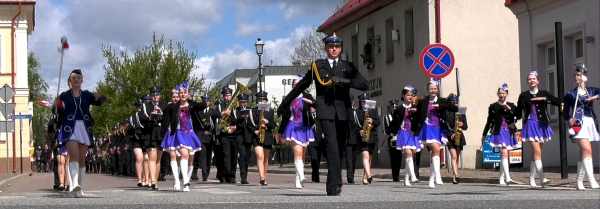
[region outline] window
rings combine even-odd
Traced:
[[[405,40],[405,53],[406,55],[411,54],[414,52],[414,41],[413,20],[413,12],[412,8],[409,10],[405,11],[404,17],[405,25],[405,32],[404,36]]]
[[[385,36],[386,56],[386,62],[394,60],[394,46],[392,38],[393,22],[393,18],[390,18],[385,21],[385,32],[386,36]]]
[[[554,95],[558,96],[557,85],[556,61],[556,49],[554,44],[545,46],[545,64],[547,76],[546,77],[547,88],[550,93]],[[558,107],[553,106],[549,106],[549,115],[551,120],[558,120]]]

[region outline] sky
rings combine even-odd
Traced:
[[[203,76],[210,82],[216,82],[236,69],[258,67],[258,59],[254,45],[259,37],[266,43],[262,59],[263,65],[291,65],[291,55],[302,37],[329,18],[341,0],[159,0],[107,0],[97,1],[65,0],[39,0],[36,5],[35,14],[36,22],[34,31],[29,40],[29,52],[34,52],[41,64],[40,76],[50,85],[48,93],[54,96],[58,90],[60,59],[58,49],[62,35],[67,37],[70,47],[64,54],[60,91],[67,90],[66,79],[73,68],[81,68],[84,76],[83,89],[93,91],[99,81],[103,80],[106,60],[102,55],[101,46],[107,45],[118,51],[123,50],[130,52],[152,43],[153,32],[167,40],[182,42],[187,50],[198,54],[195,63],[198,67],[193,73],[199,77]]]

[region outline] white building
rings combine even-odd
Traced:
[[[292,81],[295,79],[299,79],[299,74],[304,75],[308,69],[306,66],[265,66],[263,78],[261,83],[263,90],[267,92],[269,97],[269,101],[273,102],[275,99],[279,104],[292,88]],[[217,82],[216,86],[220,88],[224,87],[226,85],[235,91],[236,89],[236,81],[249,88],[252,92],[249,98],[250,102],[255,101],[254,94],[260,91],[259,78],[259,74],[257,69],[236,69],[236,70],[218,82]],[[309,92],[314,95],[314,90]]]
[[[564,95],[558,95],[556,65],[555,22],[562,22],[562,31],[565,93],[575,87],[572,75],[574,67],[584,65],[588,68],[589,86],[600,87],[600,47],[597,42],[600,41],[600,0],[506,0],[505,4],[514,14],[518,21],[519,54],[520,64],[521,86],[524,90],[528,88],[525,78],[532,68],[539,72],[540,88],[548,90],[561,99]],[[560,165],[558,126],[559,108],[552,108],[549,116],[554,120],[551,124],[555,133],[552,140],[544,146],[543,159],[545,166],[556,166]],[[579,153],[578,145],[572,143],[567,139],[568,165],[576,165]],[[594,146],[594,163],[598,166],[598,146]],[[523,161],[528,162],[531,156],[526,154]],[[525,146],[525,153],[530,152],[529,146]],[[598,105],[595,105],[595,112],[599,112]]]
[[[467,142],[463,154],[463,166],[469,168],[479,167],[481,163],[481,154],[477,151],[481,145],[481,138],[486,119],[488,106],[497,100],[496,91],[503,83],[507,83],[511,90],[510,101],[515,101],[521,89],[520,77],[517,21],[511,11],[495,0],[449,0],[441,1],[439,17],[436,13],[436,1],[424,0],[351,0],[319,27],[318,31],[331,35],[335,32],[342,40],[342,59],[350,60],[371,83],[371,88],[367,91],[381,108],[387,106],[389,100],[400,99],[403,86],[410,84],[419,90],[419,95],[426,95],[425,87],[429,79],[420,68],[419,60],[421,51],[438,39],[452,50],[456,60],[455,65],[460,71],[462,92],[461,105],[468,107],[467,113],[469,129],[464,132]],[[456,92],[455,72],[442,79],[441,94],[444,97]],[[374,154],[373,165],[390,165],[388,152],[385,148]],[[424,152],[421,163],[425,166],[428,162],[428,155]],[[436,16],[440,21],[439,30],[436,24]],[[381,114],[387,114],[386,108],[382,108]],[[372,50],[368,51],[367,43],[371,44]],[[363,92],[352,92],[355,96]],[[378,134],[383,142],[383,134]],[[441,36],[435,36],[437,31]],[[360,57],[365,56],[368,60]]]

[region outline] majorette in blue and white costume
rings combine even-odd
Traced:
[[[422,149],[422,145],[419,140],[415,137],[411,131],[411,123],[415,113],[410,113],[410,110],[414,108],[411,103],[410,99],[405,101],[406,94],[411,93],[414,97],[416,94],[414,89],[410,84],[404,87],[402,92],[402,96],[401,100],[403,101],[402,108],[398,107],[397,99],[391,105],[397,108],[394,111],[393,116],[394,120],[401,121],[397,134],[396,149],[399,150],[404,150],[405,156],[405,177],[404,182],[405,186],[411,186],[411,183],[415,183],[419,181],[418,180],[415,175],[413,159],[413,152],[418,152]],[[399,160],[398,158],[393,160]]]
[[[292,101],[290,106],[291,112],[291,116],[286,126],[283,134],[283,138],[287,141],[292,141],[299,145],[303,147],[307,147],[310,141],[314,141],[314,133],[311,127],[304,124],[304,122],[303,111],[305,109],[304,104],[303,97],[304,96],[300,95]],[[299,75],[300,79],[304,76]]]
[[[570,128],[569,133],[574,141],[578,143],[581,150],[583,145],[590,146],[590,142],[595,142],[600,141],[598,130],[597,118],[593,109],[593,101],[599,99],[600,95],[600,89],[596,87],[586,87],[585,84],[587,81],[587,68],[578,66],[575,70],[575,82],[579,84],[576,88],[568,92],[564,98],[564,108],[563,115],[566,121],[574,120],[573,126]],[[586,172],[590,183],[590,187],[595,189],[600,188],[593,174],[593,161],[591,156],[582,156],[580,153],[580,158],[578,162],[577,171],[577,177],[576,190],[585,190],[585,186],[583,184],[583,180]],[[588,140],[589,142],[579,141],[581,140]]]
[[[421,111],[426,111],[426,117],[423,125],[419,133],[416,137],[422,142],[420,143],[427,145],[427,144],[436,143],[440,144],[440,148],[444,147],[448,141],[446,134],[440,121],[441,111],[443,111],[441,106],[437,108],[434,107],[435,104],[440,104],[440,101],[446,102],[445,98],[439,98],[436,96],[433,101],[430,101],[428,96],[417,105],[418,106],[423,103],[422,107],[427,107],[427,109]],[[439,79],[432,79],[428,84],[434,84],[435,86],[439,86]]]
[[[446,133],[443,128],[442,119],[446,119],[445,111],[455,112],[458,111],[458,107],[444,98],[437,97],[438,91],[431,89],[439,87],[439,79],[432,79],[427,85],[427,91],[429,95],[417,103],[417,111],[411,125],[411,130],[415,133],[419,133],[417,136],[421,143],[426,145],[433,149],[440,149],[444,147],[448,141]],[[440,173],[440,160],[439,151],[431,151],[431,158],[430,171],[433,175],[430,176],[429,184],[429,188],[435,188],[435,184],[441,185],[443,184]]]
[[[78,95],[71,89],[60,94],[59,99],[58,108],[60,109],[58,118],[61,123],[60,128],[60,139],[61,144],[67,147],[69,141],[77,142],[77,144],[85,146],[86,151],[88,147],[93,148],[94,146],[93,128],[94,122],[90,113],[90,105],[100,106],[107,98],[99,94],[80,89],[83,78],[82,73],[80,69],[74,69],[69,75],[69,83],[78,91]],[[70,159],[69,166],[69,173],[72,181],[70,185],[70,194],[75,194],[75,197],[82,197],[81,184],[83,180],[86,168],[80,166],[76,159]],[[82,146],[77,146],[75,152],[81,151]],[[79,155],[86,155],[84,153],[79,152]],[[77,83],[71,83],[72,80]]]
[[[191,115],[197,111],[203,111],[206,107],[206,103],[199,103],[189,100],[188,83],[184,81],[180,87],[180,101],[176,103],[171,104],[167,116],[163,115],[163,124],[168,125],[171,129],[171,136],[173,139],[173,145],[176,149],[180,150],[181,156],[180,162],[181,174],[183,178],[184,190],[185,192],[189,192],[190,183],[189,182],[190,177],[188,160],[190,156],[196,152],[201,150],[201,144],[200,140],[193,129],[192,119]],[[186,156],[184,151],[186,148],[190,154]],[[174,189],[178,190],[178,185],[174,185]],[[163,128],[163,133],[167,131]]]
[[[491,147],[498,148],[506,148],[507,150],[520,149],[522,146],[521,142],[518,141],[513,132],[512,134],[509,126],[515,122],[514,115],[512,111],[516,109],[516,106],[512,103],[506,101],[502,102],[499,101],[491,104],[488,110],[488,117],[486,125],[484,129],[484,134],[487,134],[490,129],[492,129],[492,133],[489,142]],[[499,88],[502,90],[508,92],[508,84],[504,84]],[[505,109],[502,105],[508,105],[511,109],[510,111]],[[495,120],[501,117],[501,122]]]
[[[514,112],[516,120],[523,119],[523,127],[521,132],[522,142],[531,142],[532,149],[543,149],[538,143],[544,143],[550,140],[553,132],[548,123],[550,122],[547,105],[550,104],[559,107],[561,106],[561,100],[547,91],[538,89],[538,84],[539,84],[537,71],[532,70],[527,77],[527,82],[529,86],[529,90],[522,92],[519,96],[517,104],[517,108]],[[543,167],[541,159],[541,155],[535,155],[532,150],[533,157],[530,166],[530,186],[536,187],[535,180],[535,173],[537,172],[543,187],[549,180],[544,177],[543,171]]]
[[[397,134],[396,149],[399,150],[404,150],[408,149],[415,150],[415,152],[419,152],[422,148],[423,145],[420,142],[411,132],[411,113],[409,113],[409,109],[414,108],[411,103],[404,103],[401,108],[397,108],[395,112],[403,115],[397,115],[398,119],[402,121],[399,129]],[[403,88],[408,91],[412,92],[414,89],[410,84]],[[404,98],[401,99],[404,101]]]
[[[513,111],[518,108],[513,103],[505,101],[508,94],[509,87],[505,82],[498,90],[498,101],[491,104],[488,109],[488,115],[486,124],[482,136],[486,137],[491,128],[491,136],[489,142],[490,146],[497,148],[499,148],[502,154],[500,168],[500,177],[499,181],[500,185],[504,185],[513,183],[509,173],[509,150],[517,149],[521,148],[521,144],[517,139],[515,133],[516,131],[514,125],[516,120]]]
[[[171,130],[170,125],[169,127],[167,123],[167,131],[165,135],[162,143],[161,146],[164,150],[175,150],[179,149],[179,148],[174,141],[174,137],[171,136]],[[181,87],[177,86],[172,90],[172,93],[177,94],[179,94],[180,88]],[[171,161],[175,161],[174,159]]]

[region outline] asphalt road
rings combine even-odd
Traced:
[[[191,192],[176,192],[172,190],[172,180],[161,182],[159,191],[150,191],[136,187],[136,179],[94,174],[86,175],[84,187],[85,198],[73,198],[65,194],[51,189],[52,176],[48,174],[37,174],[15,182],[0,193],[0,208],[121,208],[133,209],[140,208],[240,208],[248,209],[259,208],[284,208],[288,209],[303,208],[454,208],[600,208],[600,190],[576,191],[570,188],[530,188],[524,185],[505,187],[486,184],[463,184],[455,185],[447,183],[430,190],[425,182],[406,188],[403,184],[381,179],[375,179],[372,185],[344,185],[342,195],[334,197],[326,196],[325,183],[306,183],[304,189],[294,189],[294,175],[284,174],[268,174],[269,186],[258,185],[258,176],[254,174],[249,175],[250,185],[232,184],[221,184],[211,179],[207,182],[193,182]],[[321,182],[325,182],[325,177],[321,176]]]

